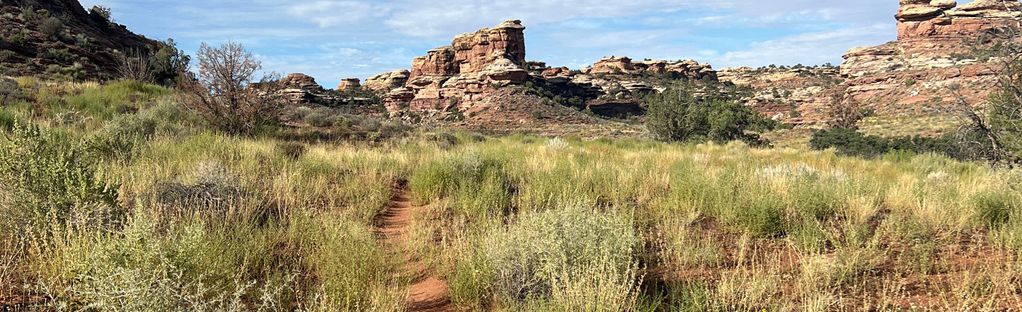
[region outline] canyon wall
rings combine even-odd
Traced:
[[[1022,15],[1022,5],[1016,0],[979,0],[960,6],[953,0],[900,0],[901,6],[896,15],[898,34],[898,40],[878,46],[851,49],[844,57],[840,72],[847,86],[847,99],[859,101],[882,115],[901,115],[914,116],[946,113],[957,99],[952,90],[957,90],[970,105],[981,106],[996,82],[996,62],[979,54],[976,50],[992,43],[984,40],[987,34],[1002,29],[1020,29],[1018,20]]]

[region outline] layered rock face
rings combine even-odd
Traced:
[[[282,78],[279,82],[282,88],[279,92],[291,103],[308,103],[315,102],[317,98],[322,97],[326,90],[318,84],[313,77],[300,73],[292,73]]]
[[[925,115],[945,112],[956,99],[950,89],[957,89],[971,105],[981,105],[995,84],[996,64],[974,55],[973,43],[993,30],[1007,28],[1022,29],[1019,25],[1019,19],[1022,15],[1022,5],[1016,0],[980,0],[961,6],[950,0],[901,0],[901,7],[896,16],[898,24],[898,40],[879,46],[853,49],[844,56],[845,60],[841,67],[841,74],[846,81],[848,99],[858,101],[884,115]]]
[[[775,67],[754,69],[748,67],[728,68],[718,72],[720,81],[747,88],[751,91],[751,96],[742,99],[743,103],[769,118],[789,124],[800,125],[808,125],[820,123],[826,119],[826,109],[834,100],[835,96],[840,97],[843,92],[838,68],[831,66],[814,66],[810,67],[780,68]]]
[[[429,50],[426,55],[414,59],[410,71],[381,74],[366,81],[366,87],[379,91],[388,90],[385,98],[388,111],[395,115],[405,112],[423,112],[432,113],[458,111],[467,116],[481,116],[488,109],[510,109],[505,105],[501,105],[498,91],[508,86],[533,90],[534,95],[518,94],[522,98],[532,96],[535,103],[554,101],[580,110],[587,108],[597,111],[624,112],[628,114],[641,111],[639,104],[640,95],[661,90],[666,86],[653,82],[659,79],[665,81],[672,79],[716,80],[716,73],[709,65],[691,61],[649,61],[635,62],[625,57],[605,58],[582,70],[572,70],[565,67],[548,67],[544,62],[526,61],[524,27],[520,21],[508,20],[494,27],[460,35],[454,38],[451,45]],[[538,93],[551,98],[544,100]]]
[[[601,74],[605,74],[642,75],[646,74],[659,75],[673,75],[682,78],[699,80],[704,79],[711,79],[716,80],[716,73],[709,64],[701,64],[692,60],[670,61],[660,61],[648,60],[640,62],[633,62],[629,57],[616,57],[612,56],[596,62],[590,67],[582,70],[583,73],[596,75]]]
[[[958,38],[977,34],[978,32],[1008,25],[1018,25],[1016,20],[1022,10],[1022,4],[1015,0],[979,0],[960,6],[953,0],[900,0],[901,7],[896,15],[898,23],[898,35],[899,41],[915,39],[930,40],[936,38]]]
[[[458,104],[462,110],[481,99],[483,93],[498,86],[523,83],[529,76],[525,68],[525,50],[524,27],[520,21],[510,20],[493,27],[455,37],[451,45],[431,50],[424,56],[415,58],[406,79],[403,73],[389,73],[371,79],[375,88],[391,87],[403,80],[407,80],[402,88],[392,89],[388,96],[388,110],[399,111],[406,108],[417,111],[447,110]]]
[[[355,97],[337,92],[327,90],[315,81],[313,77],[300,73],[293,73],[284,77],[279,81],[281,88],[278,92],[290,105],[297,106],[318,105],[332,107],[336,107],[344,105],[361,106],[371,102],[371,98]],[[336,91],[354,90],[360,88],[358,79],[354,78],[351,78],[342,80]]]

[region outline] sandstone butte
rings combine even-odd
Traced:
[[[627,57],[613,56],[604,58],[581,70],[548,66],[544,63],[526,60],[525,27],[519,20],[508,20],[496,26],[456,36],[449,45],[430,50],[425,55],[414,59],[410,69],[379,74],[366,80],[362,87],[384,94],[386,110],[393,116],[409,112],[423,113],[457,111],[470,115],[493,107],[495,102],[514,101],[500,98],[509,94],[503,87],[535,83],[583,95],[588,109],[600,105],[638,105],[635,93],[663,90],[663,86],[642,78],[653,75],[730,83],[751,88],[754,96],[743,99],[745,103],[769,117],[789,123],[812,125],[826,120],[825,108],[836,99],[860,101],[880,114],[901,115],[933,114],[955,100],[950,90],[956,86],[972,106],[981,104],[995,83],[995,64],[968,57],[967,43],[992,30],[1005,27],[1022,29],[1018,23],[1022,4],[1013,0],[980,0],[961,6],[951,0],[901,0],[896,17],[899,39],[879,46],[851,49],[840,67],[821,66],[775,69],[730,68],[717,73],[710,65],[692,61],[634,61]],[[295,96],[317,92],[310,77],[297,74],[286,79],[292,83]],[[338,88],[345,89],[360,85],[356,79],[345,79]]]

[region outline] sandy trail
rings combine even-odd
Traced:
[[[414,206],[406,183],[399,183],[387,209],[380,217],[378,231],[382,243],[402,260],[402,266],[398,271],[399,277],[412,279],[412,284],[408,290],[405,301],[408,311],[454,311],[450,301],[447,283],[443,280],[426,272],[425,266],[418,260],[408,254],[408,240],[406,234],[416,211],[425,208]]]

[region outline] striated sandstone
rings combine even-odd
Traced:
[[[903,0],[896,16],[899,40],[878,46],[852,49],[844,57],[845,61],[841,66],[841,74],[847,86],[846,98],[863,103],[882,115],[924,115],[946,111],[949,104],[957,100],[950,90],[956,87],[970,104],[976,106],[981,105],[996,82],[994,64],[982,61],[973,56],[970,43],[996,29],[1011,28],[1020,29],[1019,20],[1022,16],[1022,4],[1015,0],[979,0],[957,7],[955,1],[941,0]]]

